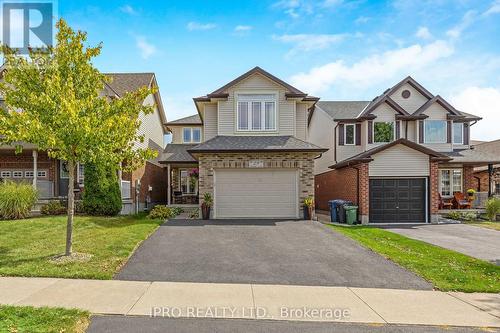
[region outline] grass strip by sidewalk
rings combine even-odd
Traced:
[[[500,231],[500,222],[485,221],[481,221],[467,221],[464,223],[468,224],[481,227],[495,230]]]
[[[470,257],[466,255],[417,240],[412,239],[378,228],[366,226],[345,227],[330,225],[334,230],[359,242],[364,246],[402,266],[431,282],[437,288],[444,291],[483,292],[495,293],[500,292],[500,267],[484,261]]]
[[[0,276],[53,277],[99,279],[111,279],[118,270],[122,267],[139,244],[155,231],[162,221],[148,219],[142,215],[136,216],[102,217],[84,216],[76,216],[74,221],[73,240],[73,251],[78,253],[91,254],[90,258],[82,261],[60,262],[54,262],[50,258],[64,253],[65,247],[66,223],[66,216],[53,216],[11,221],[0,221]]]
[[[37,308],[25,306],[0,306],[0,332],[32,333],[34,332],[57,333],[63,332],[68,333],[84,333],[89,323],[89,313],[84,311],[74,309],[48,308],[47,307]]]

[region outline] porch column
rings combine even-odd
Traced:
[[[167,164],[167,204],[170,205],[171,203],[171,165],[169,164]]]
[[[494,170],[493,169],[493,164],[488,164],[488,197],[489,199],[492,195],[492,175]]]
[[[33,186],[34,189],[37,189],[37,159],[38,155],[37,150],[33,150]]]

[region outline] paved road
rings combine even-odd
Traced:
[[[466,254],[467,255],[494,263],[500,266],[500,232],[495,230],[463,224],[437,224],[439,225],[389,226],[384,226],[383,228],[402,235],[415,239],[423,241],[442,247]]]
[[[150,238],[145,241],[115,278],[124,280],[157,281],[278,284],[407,289],[432,289],[432,285],[423,279],[378,255],[364,248],[357,243],[316,222],[295,221],[237,220],[196,221],[190,220],[174,220],[160,227]]]
[[[86,333],[114,333],[157,332],[166,333],[170,332],[181,333],[190,333],[194,332],[201,333],[237,333],[241,332],[250,333],[295,333],[304,332],[327,333],[400,333],[444,333],[453,332],[462,333],[485,332],[481,329],[458,327],[447,327],[407,325],[379,325],[332,323],[297,322],[279,321],[264,321],[229,319],[188,319],[180,318],[174,319],[166,318],[131,317],[123,316],[94,316]],[[498,332],[495,330],[488,330],[488,332]]]

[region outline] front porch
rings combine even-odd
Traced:
[[[181,164],[167,164],[167,187],[168,191],[167,196],[167,205],[171,206],[188,207],[198,207],[199,202],[198,179],[198,163]]]

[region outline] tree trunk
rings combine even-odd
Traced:
[[[70,256],[72,252],[72,234],[74,211],[74,191],[75,169],[75,163],[71,161],[68,161],[69,176],[68,193],[67,219],[66,247],[65,255]]]

